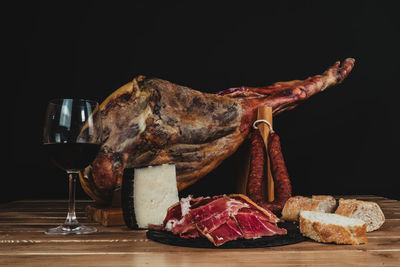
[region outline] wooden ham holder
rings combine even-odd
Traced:
[[[238,166],[240,166],[238,170],[238,176],[237,180],[238,182],[237,187],[238,193],[246,194],[247,190],[247,184],[249,172],[250,164],[250,144],[247,140],[239,149],[238,154]],[[267,152],[267,159],[266,163],[267,165],[267,172],[268,174],[266,183],[267,199],[269,201],[274,201],[274,184],[270,166],[269,156]],[[269,122],[272,127],[272,108],[267,106],[260,106],[257,111],[257,120],[265,120]],[[270,133],[270,127],[265,123],[261,122],[257,124],[258,131],[259,130],[264,142],[266,150],[267,151],[268,147],[268,137]]]
[[[110,206],[104,206],[96,204],[91,204],[86,207],[86,212],[88,219],[93,221],[99,223],[104,226],[121,226],[125,224],[121,207],[121,201],[120,190],[116,190],[118,191],[114,191],[114,196],[113,194],[112,202]]]
[[[274,184],[272,174],[271,172],[270,161],[268,153],[267,154],[267,170],[268,174],[267,179],[267,191],[268,201],[273,201],[274,199]],[[272,127],[272,107],[264,106],[258,108],[257,119],[258,120],[264,120],[268,121],[271,125]],[[259,123],[257,126],[264,141],[266,151],[268,151],[268,138],[270,133],[270,129],[269,126],[264,123]]]

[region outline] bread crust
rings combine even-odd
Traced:
[[[355,199],[345,199],[341,198],[339,201],[339,205],[335,213],[341,215],[348,217],[360,219],[367,223],[367,233],[378,229],[385,223],[385,218],[384,214],[378,204],[374,202],[357,200]]]
[[[287,221],[298,221],[299,217],[300,211],[305,210],[310,211],[314,211],[333,212],[336,207],[336,200],[334,197],[327,195],[313,195],[312,197],[296,196],[289,198],[286,202],[284,207],[282,211],[282,215],[281,219]]]
[[[332,223],[325,223],[317,221],[312,221],[301,215],[300,216],[300,231],[303,235],[312,239],[318,242],[327,243],[346,244],[357,245],[367,243],[366,228],[366,224],[350,226],[344,226]]]

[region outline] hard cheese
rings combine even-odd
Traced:
[[[174,204],[179,201],[176,179],[176,174],[175,165],[171,164],[164,164],[162,165],[152,166],[141,168],[137,168],[132,171],[125,171],[122,188],[122,204],[125,222],[128,227],[138,229],[147,229],[149,224],[158,225],[162,224],[167,212],[167,209]]]

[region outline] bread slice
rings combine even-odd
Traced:
[[[381,209],[377,203],[368,201],[364,201],[353,199],[345,199],[341,198],[339,201],[339,205],[335,213],[341,215],[349,217],[354,218],[360,219],[367,223],[367,228],[365,229],[369,232],[379,229],[383,224],[385,220],[385,217]]]
[[[300,231],[303,235],[312,239],[318,242],[329,243],[346,244],[359,245],[357,244],[367,243],[366,228],[366,224],[363,220],[346,217],[337,214],[312,211],[300,211]]]
[[[334,197],[326,195],[313,195],[311,198],[307,197],[299,196],[295,196],[288,199],[284,206],[281,219],[287,221],[298,221],[299,217],[300,210],[318,211],[325,212],[329,213],[334,211],[336,207],[336,200]]]

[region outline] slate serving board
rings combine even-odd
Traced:
[[[260,248],[265,247],[280,246],[298,243],[309,239],[303,236],[302,235],[299,230],[298,225],[288,222],[278,223],[279,227],[287,229],[287,235],[283,235],[267,236],[256,239],[239,239],[228,242],[218,247],[214,246],[208,239],[204,238],[199,238],[185,239],[166,231],[152,230],[148,230],[146,234],[147,238],[154,241],[166,244],[178,246],[198,248],[210,248],[223,249],[246,248]]]

